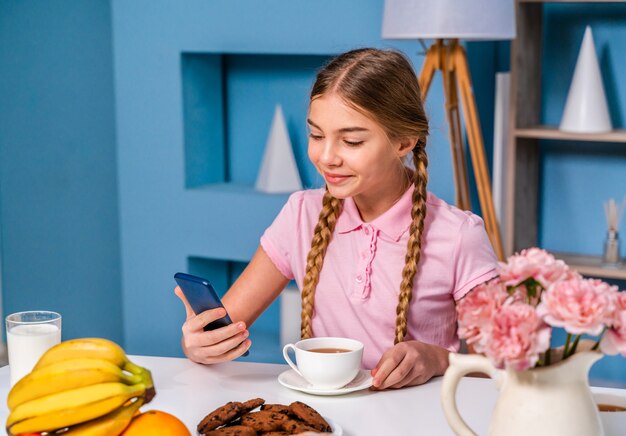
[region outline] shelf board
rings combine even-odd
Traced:
[[[567,253],[552,253],[555,257],[564,261],[573,269],[577,271],[582,275],[600,278],[604,278],[626,280],[626,265],[623,261],[619,267],[611,267],[603,265],[601,257],[597,256],[583,255]]]
[[[536,126],[529,128],[519,128],[515,130],[515,136],[519,138],[531,138],[553,140],[589,141],[596,142],[605,142],[626,143],[626,130],[622,129],[618,129],[605,133],[581,133],[560,131],[556,126]]]

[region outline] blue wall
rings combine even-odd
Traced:
[[[1,204],[3,308],[5,314],[26,309],[58,310],[63,316],[63,335],[64,339],[88,335],[105,336],[119,341],[123,340],[119,245],[117,179],[116,170],[111,20],[109,1],[103,0],[85,1],[77,0],[13,0],[0,2],[0,192]]]

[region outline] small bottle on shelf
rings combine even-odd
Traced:
[[[620,248],[619,246],[618,231],[611,229],[607,233],[607,237],[604,244],[604,250],[603,261],[606,266],[613,266],[617,267],[621,266]]]

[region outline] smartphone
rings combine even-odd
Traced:
[[[198,314],[210,309],[224,307],[214,288],[208,280],[201,277],[179,272],[175,274],[174,278],[185,296],[195,314]],[[225,316],[210,323],[204,327],[205,332],[226,326],[233,323],[227,312]],[[247,350],[242,356],[246,356],[249,354]]]

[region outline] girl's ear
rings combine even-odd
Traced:
[[[418,138],[414,137],[404,137],[399,139],[398,144],[397,152],[399,157],[403,158],[413,150],[417,143]]]

